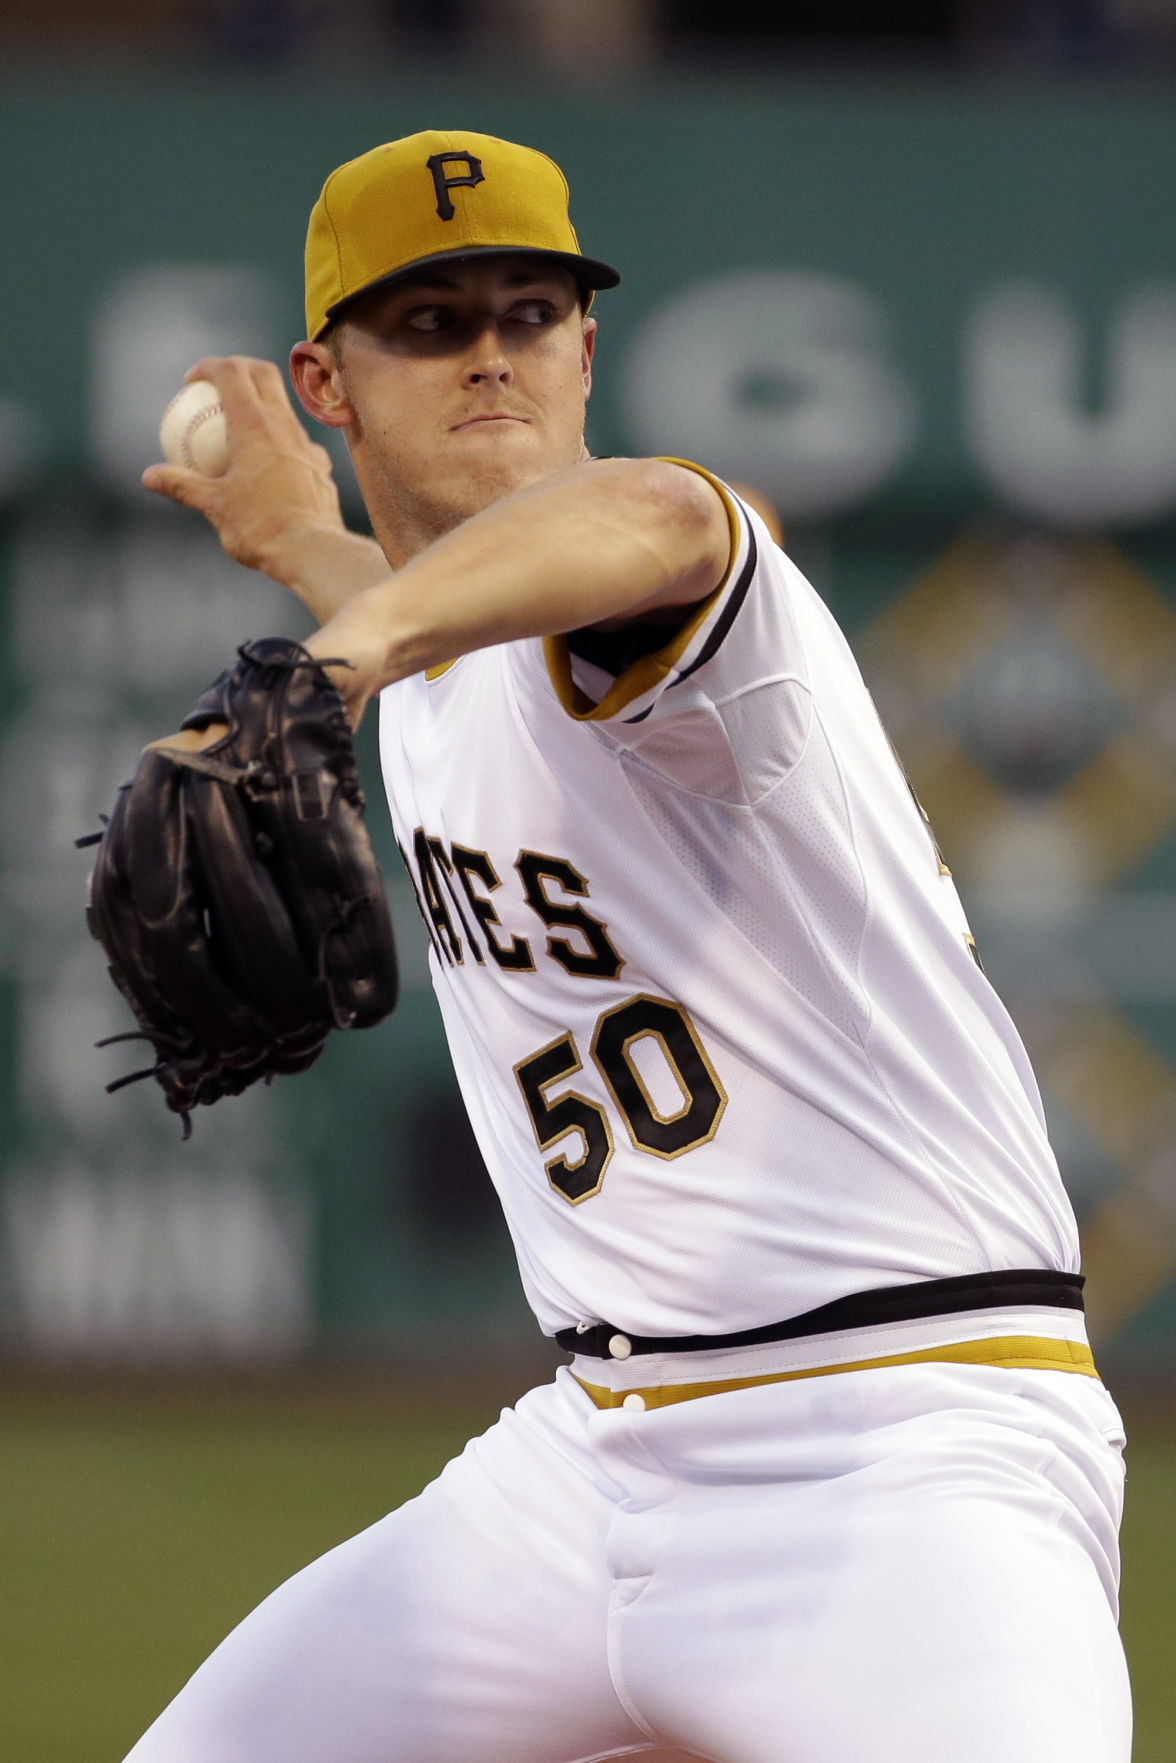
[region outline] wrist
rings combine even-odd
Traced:
[[[342,562],[350,551],[349,541],[359,538],[347,531],[341,520],[317,517],[296,522],[283,521],[269,532],[263,531],[254,533],[255,567],[295,593],[302,595],[302,590],[324,564],[328,567],[333,554]]]
[[[349,531],[339,523],[309,521],[286,528],[265,551],[265,562],[258,566],[297,596],[322,625],[337,615],[357,594],[388,580],[391,568],[375,540]]]
[[[338,668],[332,676],[343,697],[353,726],[357,726],[366,703],[397,675],[392,659],[393,646],[383,598],[377,590],[359,590],[328,622],[306,639],[305,648],[321,662],[339,661],[348,664]]]

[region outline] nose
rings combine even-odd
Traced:
[[[497,324],[491,321],[482,326],[472,341],[464,364],[462,376],[463,386],[470,387],[486,384],[507,385],[513,378],[513,369],[507,356]]]

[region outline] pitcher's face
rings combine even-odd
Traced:
[[[323,418],[345,428],[359,482],[377,536],[407,519],[422,528],[426,542],[504,495],[576,464],[584,455],[584,419],[596,322],[582,314],[576,282],[561,266],[540,256],[518,253],[435,264],[364,296],[348,309],[332,339],[335,389],[342,399],[339,414]],[[298,386],[298,352],[324,346],[300,345],[293,366]]]

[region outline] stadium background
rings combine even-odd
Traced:
[[[126,1023],[80,915],[87,855],[74,851],[146,739],[163,731],[245,636],[306,629],[279,591],[227,562],[202,524],[139,490],[162,407],[194,357],[240,349],[281,359],[300,332],[300,248],[306,215],[327,169],[376,141],[452,119],[544,147],[568,170],[581,242],[624,269],[623,287],[606,297],[590,438],[596,452],[678,452],[759,487],[780,506],[791,549],[843,621],[959,881],[986,964],[1027,1038],[1082,1227],[1097,1354],[1135,1425],[1125,1621],[1142,1705],[1137,1759],[1167,1763],[1175,1736],[1176,1549],[1168,1503],[1176,1358],[1176,169],[1164,5],[1135,8],[1150,36],[1100,7],[1031,7],[1038,35],[934,34],[817,44],[797,36],[708,37],[705,9],[603,5],[594,38],[537,31],[561,6],[473,11],[404,9],[400,37],[374,9],[215,5],[79,11],[57,1],[0,26],[22,65],[0,78],[0,239],[8,352],[0,399],[0,669],[7,713],[0,731],[0,1558],[9,1565],[0,1613],[0,1750],[18,1763],[114,1757],[224,1628],[280,1575],[412,1490],[465,1433],[552,1362],[521,1304],[504,1229],[460,1111],[427,982],[424,932],[385,830],[368,726],[367,774],[405,961],[404,1003],[385,1029],[337,1040],[314,1073],[203,1115],[185,1146],[150,1085],[107,1099],[101,1085],[128,1066],[92,1043]]]

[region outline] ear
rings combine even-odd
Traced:
[[[309,415],[322,424],[336,428],[346,428],[355,422],[355,413],[346,391],[342,372],[332,350],[325,344],[302,341],[293,346],[290,357],[290,376],[300,402]]]
[[[582,354],[582,374],[585,397],[590,396],[592,384],[592,370],[597,330],[597,320],[589,316],[583,319]]]

